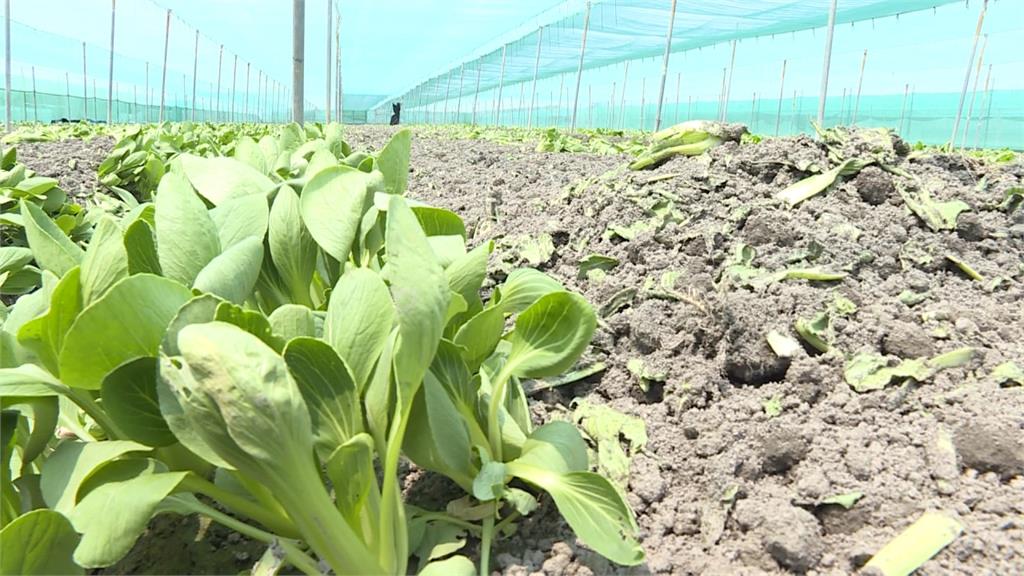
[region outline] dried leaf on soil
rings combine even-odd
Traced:
[[[964,528],[957,520],[939,512],[929,511],[924,513],[921,517],[888,543],[865,565],[866,569],[876,569],[885,576],[904,576],[909,575],[958,537]]]

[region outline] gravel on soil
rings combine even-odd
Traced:
[[[69,198],[81,200],[93,194],[98,188],[97,168],[109,154],[116,143],[113,137],[102,136],[86,140],[74,139],[46,142],[21,142],[17,144],[18,160],[41,176],[56,178],[59,182],[59,186],[68,194]]]

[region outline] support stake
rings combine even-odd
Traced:
[[[164,113],[166,93],[167,62],[168,56],[169,38],[169,34],[171,18],[171,11],[169,8],[166,13],[165,40],[162,75],[159,120],[161,124],[164,120]],[[83,76],[85,76],[85,45],[83,42]]]
[[[977,23],[969,59],[960,96],[952,134],[949,144],[949,150],[954,146],[959,132],[959,127],[960,123],[971,74],[971,69],[974,63],[975,54],[977,50],[977,46],[987,9],[988,0],[984,0],[982,6]]]
[[[301,125],[304,120],[303,108],[304,104],[304,44],[305,0],[293,0],[293,51],[292,58],[293,62],[292,73],[292,120]]]
[[[783,61],[780,83],[778,104],[774,135],[777,137],[779,134],[780,128],[782,104],[784,91],[784,84],[786,71],[787,61],[785,58]]]
[[[533,115],[536,99],[536,90],[540,59],[544,27],[542,25],[538,30],[537,52],[536,53],[534,74],[533,76],[531,94],[531,98],[528,116],[527,127],[532,129]]]
[[[194,58],[193,75],[192,92],[191,113],[190,118],[193,123],[195,121],[196,107],[196,92],[197,82],[198,60],[199,36],[198,28],[195,33],[194,50]]]
[[[818,109],[817,121],[820,126],[824,127],[825,111],[831,55],[837,7],[837,0],[832,0],[830,6],[827,28],[826,43],[824,53],[824,59]]]
[[[851,122],[851,125],[856,125],[862,88],[864,73],[868,51],[867,49],[864,50],[860,69],[857,89]]]
[[[984,42],[978,58],[971,98],[968,107],[967,117],[963,135],[961,142],[961,149],[965,148],[970,128],[974,105],[976,99],[983,61],[988,40],[988,36],[986,33]]]
[[[570,131],[575,131],[577,114],[577,109],[584,62],[587,37],[589,26],[591,3],[589,0],[586,2],[583,33],[582,37],[576,83],[574,95],[572,113],[571,118]]]
[[[116,0],[111,0],[111,17],[110,40],[110,48],[108,76],[108,90],[107,113],[107,121],[108,125],[112,123],[113,119],[113,72],[114,68],[115,28]]]
[[[506,59],[507,45],[503,45],[502,50],[501,68],[500,72],[495,114],[495,126],[500,125],[501,109],[502,101],[501,103]]]
[[[660,130],[662,117],[662,110],[664,99],[665,86],[667,75],[673,34],[674,20],[676,10],[677,0],[672,0],[671,7],[668,30],[666,37],[666,44],[663,61],[655,123],[654,131]],[[678,82],[677,84],[677,104],[678,102]]]

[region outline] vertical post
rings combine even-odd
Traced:
[[[902,136],[905,114],[907,106],[907,102],[909,93],[909,82],[905,86],[905,90],[901,108],[899,123],[898,134]]]
[[[442,123],[448,123],[448,118],[447,114],[448,110],[448,103],[450,95],[451,81],[452,74],[453,70],[449,70],[446,86],[445,96],[442,115]]]
[[[989,65],[984,88],[986,95],[985,101],[989,111],[991,108],[991,98],[990,83],[992,72],[992,64]],[[980,130],[976,129],[975,136],[975,143],[974,147],[977,148],[979,144]],[[984,117],[987,127],[988,119],[988,112],[986,112]]]
[[[133,84],[133,98],[132,115],[132,120],[134,123],[138,123],[137,106],[138,102],[137,95],[137,85]]]
[[[592,84],[588,83],[588,120],[587,122],[588,128],[593,128],[593,112],[592,89]]]
[[[528,115],[527,127],[532,128],[533,115],[536,98],[536,90],[538,75],[544,27],[542,26],[538,28],[538,38],[534,73],[532,82],[531,97],[530,105]]]
[[[967,117],[963,135],[961,142],[961,149],[965,147],[969,132],[972,118],[974,104],[976,99],[978,87],[983,61],[988,39],[987,33],[982,48],[977,61],[977,65],[971,99],[968,108]]]
[[[235,107],[237,95],[236,89],[238,56],[237,53],[234,57],[233,71],[232,76],[232,83],[230,105],[229,121],[234,122],[235,120]]]
[[[722,80],[719,97],[718,108],[717,114],[719,121],[725,121],[724,116],[723,110],[726,87],[726,82],[727,68],[723,67],[723,71]]]
[[[250,78],[251,64],[247,62],[246,65],[246,79],[244,95],[243,116],[243,121],[248,121],[250,89]],[[301,1],[303,0],[296,0]]]
[[[562,98],[564,90],[564,73],[560,77],[560,82],[558,99],[556,109],[555,107],[556,119],[555,124],[557,125],[559,122],[558,118],[560,117],[561,113]]]
[[[780,81],[778,104],[774,135],[778,137],[780,128],[782,104],[784,91],[784,85],[787,61],[785,58],[783,61],[782,71]]]
[[[868,51],[867,49],[864,50],[860,69],[857,90],[855,100],[851,122],[851,125],[856,125],[862,88],[864,73]]]
[[[149,77],[149,63],[147,60],[145,67],[145,121],[148,123],[150,120],[150,100]]]
[[[31,68],[33,103],[33,114],[34,122],[38,123],[37,93],[36,88],[35,72],[35,68],[33,65]]]
[[[11,94],[11,38],[10,25],[11,21],[10,14],[10,4],[11,0],[5,0],[5,122],[7,132],[11,131],[12,127]]]
[[[645,109],[646,101],[645,103],[646,95],[646,77],[642,77],[642,82],[641,103],[640,108],[640,130],[642,131],[645,126]]]
[[[847,93],[847,89],[844,87],[840,103],[839,118],[839,124],[843,124],[843,118],[845,110]]]
[[[625,122],[625,117],[624,110],[626,95],[626,89],[628,76],[629,64],[628,59],[625,63],[624,70],[623,84],[621,93],[620,112],[620,128],[624,128]]]
[[[263,80],[263,74],[262,70],[258,70],[256,95],[254,107],[254,116],[257,121],[261,121],[261,95]]]
[[[111,0],[111,17],[110,40],[108,79],[107,124],[111,124],[113,120],[112,109],[113,111],[113,77],[114,59],[115,37],[115,26],[116,0]]]
[[[687,116],[687,120],[691,120],[692,104],[692,95],[688,96]]]
[[[912,86],[910,92],[910,100],[907,115],[907,133],[909,134],[911,130],[914,99],[916,88]]]
[[[82,120],[88,121],[88,89],[87,66],[86,43],[82,41],[83,90],[83,116]]]
[[[335,48],[336,96],[337,122],[343,123],[344,119],[343,115],[344,109],[343,99],[341,63],[341,50],[340,39],[341,17],[340,10],[335,4],[335,12],[336,16],[335,27]]]
[[[325,90],[325,122],[330,124],[332,116],[332,66],[331,62],[332,50],[332,0],[326,0],[325,4],[327,9],[326,20],[326,54],[325,63],[326,67]]]
[[[218,122],[222,121],[222,116],[220,108],[221,83],[222,77],[223,44],[221,44],[219,49],[218,66],[216,92],[216,98],[214,107],[215,109],[214,119]]]
[[[455,116],[456,123],[460,123],[461,103],[463,92],[463,87],[464,69],[465,63],[460,64],[460,68],[459,91]]]
[[[477,66],[477,75],[476,88],[474,96],[473,108],[472,113],[472,125],[476,126],[477,103],[478,105],[479,92],[481,75],[482,65],[482,61],[478,59]]]
[[[615,116],[614,118],[615,103],[616,83],[613,81],[611,89],[609,105],[608,114],[608,128],[614,128],[614,124]]]
[[[757,99],[757,92],[755,91],[752,96],[751,111],[750,130],[753,134],[757,132],[754,128],[755,124],[755,119]]]
[[[519,104],[517,112],[515,116],[515,123],[519,124],[523,123],[523,118],[525,103],[525,83],[520,82],[520,95]]]
[[[984,0],[982,6],[977,23],[969,59],[960,96],[952,134],[949,145],[950,149],[954,146],[959,130],[960,123],[971,74],[971,69],[973,64],[978,42],[986,13],[988,0]]]
[[[661,125],[665,86],[667,75],[673,34],[674,18],[676,11],[677,0],[672,0],[668,31],[666,38],[666,46],[664,54],[662,72],[659,91],[654,131],[660,130]]]
[[[292,79],[292,119],[301,125],[304,120],[303,108],[304,102],[304,44],[305,0],[293,0],[293,51],[292,58],[293,62]]]
[[[70,98],[70,88],[69,73],[65,71],[66,87],[66,118],[70,120],[71,115]]]
[[[584,25],[580,50],[579,63],[577,73],[576,85],[574,95],[570,127],[570,131],[575,131],[576,123],[578,101],[583,69],[587,37],[589,26],[591,3],[589,0],[586,3],[584,21]]]
[[[496,105],[495,114],[495,125],[500,125],[501,109],[501,101],[503,89],[503,85],[507,48],[507,44],[502,46],[502,57]]]
[[[835,24],[837,5],[837,0],[831,0],[830,8],[827,27],[826,41],[819,98],[817,120],[819,126],[824,126],[826,99],[827,95],[831,55]]]
[[[196,95],[198,64],[199,33],[197,28],[195,33],[194,50],[194,58],[193,75],[192,92],[191,115],[190,114],[191,121],[195,122],[196,106]]]
[[[989,128],[991,117],[992,99],[994,91],[994,78],[991,84],[987,88],[988,94],[986,107],[984,136],[982,142],[987,144],[988,140]],[[991,65],[990,63],[989,73],[991,74]],[[988,80],[986,80],[986,84],[988,84]]]
[[[97,97],[96,80],[97,79],[93,78],[93,92],[92,90],[93,96],[93,116],[98,118],[97,109],[98,104]]]
[[[681,72],[678,72],[677,75],[676,96],[675,100],[674,123],[677,124],[679,123],[679,108],[681,96]]]
[[[728,79],[725,84],[723,95],[722,114],[721,121],[726,123],[727,119],[729,101],[731,90],[731,80],[733,76],[737,41],[735,38],[732,42],[731,56],[728,71]]]
[[[169,8],[166,14],[165,37],[165,41],[163,63],[161,89],[160,107],[159,116],[159,122],[164,122],[164,112],[166,92],[167,65],[169,42],[169,34],[171,18],[171,11]],[[84,61],[84,42],[83,44],[83,63]]]

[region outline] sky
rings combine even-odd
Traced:
[[[260,86],[261,70],[272,82],[265,88],[269,94],[291,83],[291,0],[120,0],[117,4],[115,79],[122,98],[129,89],[158,98],[166,9],[172,10],[167,86],[168,100],[190,97],[196,27],[200,30],[197,97],[213,101],[218,75],[226,93],[231,82],[243,89],[248,64],[250,91]],[[510,31],[530,27],[544,11],[577,9],[580,1],[542,0],[338,0],[342,15],[341,40],[343,76],[346,94],[395,95],[466,57],[496,47]],[[838,27],[836,34],[833,80],[837,86],[852,89],[864,47],[871,49],[864,88],[866,94],[899,92],[908,83],[923,91],[959,90],[980,3],[974,0],[902,17]],[[77,93],[82,89],[82,41],[87,43],[87,81],[105,85],[110,37],[110,0],[12,0],[12,50],[16,88],[25,87],[33,65],[41,90]],[[740,43],[736,64],[736,92],[745,93],[777,85],[781,60],[789,59],[786,87],[811,92],[820,76],[822,30],[797,33],[788,38],[747,39]],[[1024,57],[1020,39],[1024,30],[1024,0],[992,0],[985,30],[990,35],[986,63],[993,63],[999,88],[1024,88]],[[320,107],[325,102],[327,0],[306,0],[306,98]],[[723,45],[673,55],[670,70],[700,81],[684,83],[686,92],[696,97],[712,97],[719,90],[719,78],[728,53]],[[644,98],[634,80],[644,78],[652,91],[661,60],[655,58],[635,63],[630,98]],[[588,71],[586,82],[603,88],[621,74],[620,66]]]

